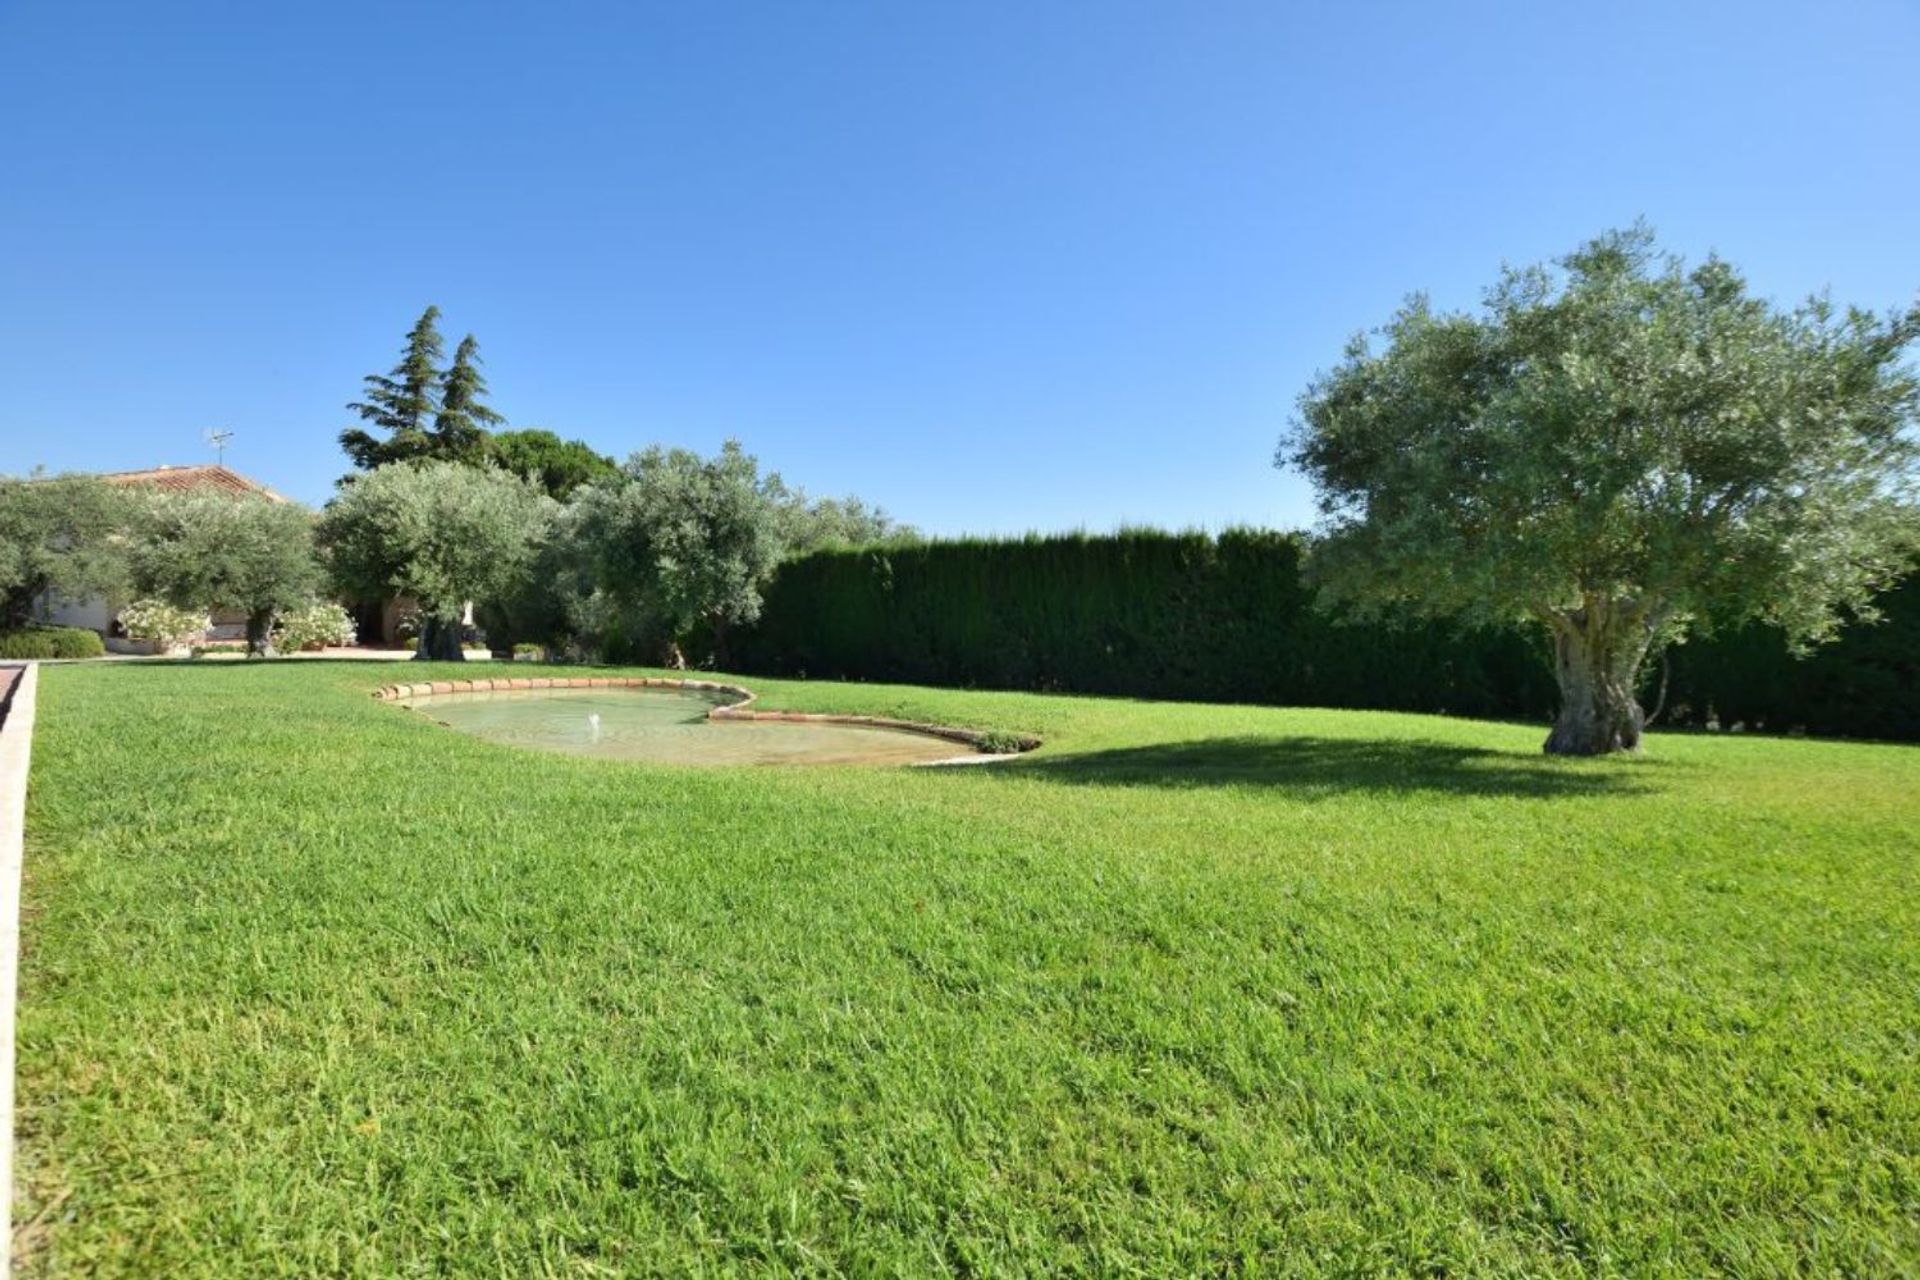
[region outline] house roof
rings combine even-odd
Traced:
[[[207,490],[238,495],[263,496],[275,502],[285,502],[289,500],[265,486],[220,465],[163,466],[149,469],[101,474],[98,478],[114,486],[151,488],[177,492],[203,491]]]

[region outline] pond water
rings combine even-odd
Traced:
[[[979,757],[968,745],[928,735],[879,727],[824,723],[705,719],[710,710],[735,700],[731,695],[672,689],[543,689],[446,694],[405,699],[401,703],[455,730],[509,745],[629,761],[713,766],[809,764],[910,765]]]

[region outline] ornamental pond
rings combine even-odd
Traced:
[[[589,688],[494,689],[406,696],[396,701],[452,729],[504,745],[615,760],[702,766],[792,765],[858,765],[885,766],[972,763],[1002,758],[980,752],[966,742],[897,727],[815,720],[709,718],[711,712],[737,704],[739,694],[710,688]]]

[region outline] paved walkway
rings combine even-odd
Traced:
[[[34,665],[0,670],[0,1227],[9,1250],[0,1256],[0,1278],[10,1274],[13,1132],[14,1028],[25,807],[38,672]]]
[[[343,647],[291,654],[276,655],[274,660],[410,661],[414,656],[413,649],[381,649],[358,647]],[[44,665],[69,665],[79,663],[129,663],[178,662],[185,659],[181,654],[159,655],[109,653],[97,657],[70,659],[47,659],[33,660]],[[213,654],[192,661],[211,663],[246,661],[243,654]],[[477,649],[465,650],[465,659],[470,662],[495,661],[490,651]],[[0,660],[0,669],[15,668],[26,665],[25,660]]]

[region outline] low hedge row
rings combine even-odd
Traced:
[[[1385,709],[1544,720],[1554,712],[1557,695],[1542,638],[1522,629],[1472,630],[1436,623],[1344,625],[1317,609],[1300,573],[1306,544],[1299,535],[1240,529],[1215,537],[1154,531],[940,542],[884,549],[823,551],[784,564],[768,588],[761,620],[732,639],[729,668],[762,674],[1199,700]],[[1756,627],[1680,647],[1671,656],[1666,720],[1683,724],[1718,723],[1849,736],[1920,740],[1920,580],[1911,580],[1887,597],[1885,624],[1856,627],[1809,659],[1793,659],[1779,633]]]
[[[38,660],[100,657],[106,650],[98,633],[85,628],[51,627],[30,627],[20,631],[0,633],[0,660]]]

